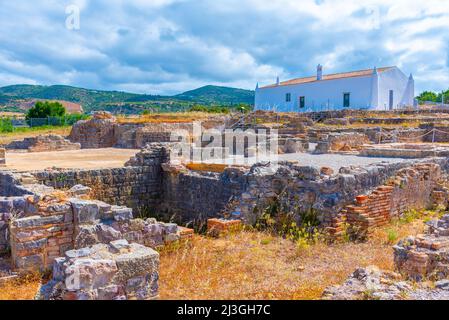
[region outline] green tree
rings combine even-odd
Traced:
[[[418,99],[419,103],[423,103],[427,101],[436,102],[437,102],[438,95],[434,92],[430,91],[423,91],[417,98],[417,101]]]
[[[36,102],[35,106],[28,110],[26,117],[27,121],[31,118],[38,118],[57,117],[61,117],[65,115],[66,111],[64,107],[61,103],[57,102],[45,101],[40,101]]]
[[[441,103],[442,99],[442,93],[444,97],[444,104],[448,104],[449,102],[449,90],[444,91],[446,92],[439,93],[436,99],[436,102]]]

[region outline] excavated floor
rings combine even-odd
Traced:
[[[78,168],[89,169],[112,168],[120,167],[140,150],[132,149],[106,148],[100,149],[87,149],[64,151],[38,152],[12,152],[8,151],[6,154],[6,166],[0,167],[0,170],[16,170],[20,171],[41,170],[54,167],[61,168]]]

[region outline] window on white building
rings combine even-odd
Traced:
[[[286,102],[291,102],[291,93],[286,93],[286,97],[285,98]]]

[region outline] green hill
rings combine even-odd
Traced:
[[[182,93],[175,96],[174,97],[182,100],[193,101],[206,104],[240,104],[238,103],[253,104],[254,102],[254,92],[249,90],[226,87],[208,85],[203,87]]]
[[[184,110],[193,104],[216,105],[234,105],[242,103],[247,104],[253,104],[254,98],[254,91],[226,87],[212,86],[206,86],[180,94],[172,96],[149,95],[115,91],[107,91],[87,89],[61,85],[46,86],[36,85],[13,85],[0,88],[0,104],[10,108],[14,108],[16,102],[31,99],[48,99],[63,100],[80,104],[83,106],[85,111],[100,110],[108,110],[113,112],[136,113],[149,108],[153,111],[173,111]]]

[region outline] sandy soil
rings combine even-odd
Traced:
[[[41,170],[52,167],[63,168],[86,168],[91,169],[104,168],[121,167],[131,157],[136,154],[139,150],[133,149],[104,148],[102,149],[88,149],[52,152],[38,152],[34,153],[24,152],[6,152],[6,167],[0,167],[0,170],[16,170],[20,171]]]

